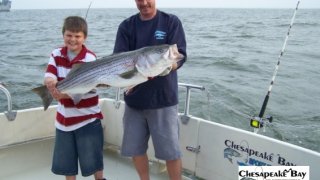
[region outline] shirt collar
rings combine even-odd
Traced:
[[[81,60],[85,59],[86,53],[87,53],[87,49],[85,45],[82,45],[82,49],[78,54],[71,62],[72,64],[76,63]],[[64,57],[68,57],[67,54],[68,50],[66,46],[65,46],[63,47],[62,47],[61,51],[61,55]]]

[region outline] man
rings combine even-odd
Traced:
[[[147,46],[165,44],[177,44],[179,52],[183,54],[185,58],[177,63],[173,64],[171,71],[168,75],[155,77],[146,82],[136,86],[127,92],[124,97],[126,104],[124,118],[124,133],[121,153],[125,156],[133,157],[133,162],[141,180],[149,180],[148,158],[146,153],[148,146],[148,141],[151,134],[155,150],[155,156],[159,159],[165,160],[169,176],[171,180],[181,180],[181,154],[178,141],[179,137],[178,102],[178,83],[176,70],[182,66],[186,59],[186,42],[183,28],[181,22],[176,16],[157,10],[155,0],[135,0],[139,13],[130,17],[122,22],[119,26],[114,49],[114,53],[130,51]]]

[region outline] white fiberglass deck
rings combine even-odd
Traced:
[[[54,138],[31,142],[24,144],[14,145],[4,149],[0,149],[0,179],[3,180],[42,180],[64,179],[64,177],[55,175],[51,172],[52,153],[54,141]],[[139,179],[137,174],[130,159],[121,157],[116,151],[108,148],[104,152],[104,173],[105,177],[109,180],[137,180]],[[152,163],[154,164],[150,164],[151,174],[151,180],[163,180],[168,179],[164,166],[157,163]],[[93,177],[86,178],[81,176],[80,169],[77,179],[93,179]]]

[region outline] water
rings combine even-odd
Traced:
[[[249,117],[259,113],[263,100],[267,92],[271,79],[293,12],[289,9],[163,9],[166,11],[178,15],[184,25],[188,46],[188,60],[179,71],[179,81],[181,82],[205,86],[210,95],[209,102],[207,94],[192,90],[190,114],[243,129],[250,130],[249,123]],[[320,33],[320,11],[316,9],[312,10],[300,9],[297,14],[295,23],[292,29],[285,54],[281,59],[281,65],[270,98],[266,113],[274,117],[274,123],[265,131],[266,135],[320,152],[320,82],[319,43]],[[41,106],[40,99],[29,90],[42,83],[44,72],[51,50],[63,44],[61,30],[63,20],[66,16],[73,15],[85,16],[86,9],[71,10],[14,10],[9,13],[0,13],[0,82],[4,83],[12,94],[14,110]],[[134,9],[91,9],[88,15],[89,33],[86,45],[100,57],[111,54],[118,25],[123,19],[138,11]],[[5,111],[7,107],[5,95],[0,92],[0,112]],[[115,90],[111,89],[103,91],[101,96],[113,97]],[[184,102],[184,91],[182,88],[180,96],[181,108]]]

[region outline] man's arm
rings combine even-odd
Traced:
[[[173,15],[170,17],[169,26],[168,43],[171,44],[177,44],[178,49],[180,53],[184,55],[184,59],[180,61],[177,63],[173,64],[172,69],[174,70],[180,68],[186,60],[187,59],[186,44],[185,33],[181,22],[177,16]]]
[[[125,22],[122,22],[119,26],[117,32],[114,48],[113,53],[125,52],[130,50],[129,47],[129,35],[125,27]]]

